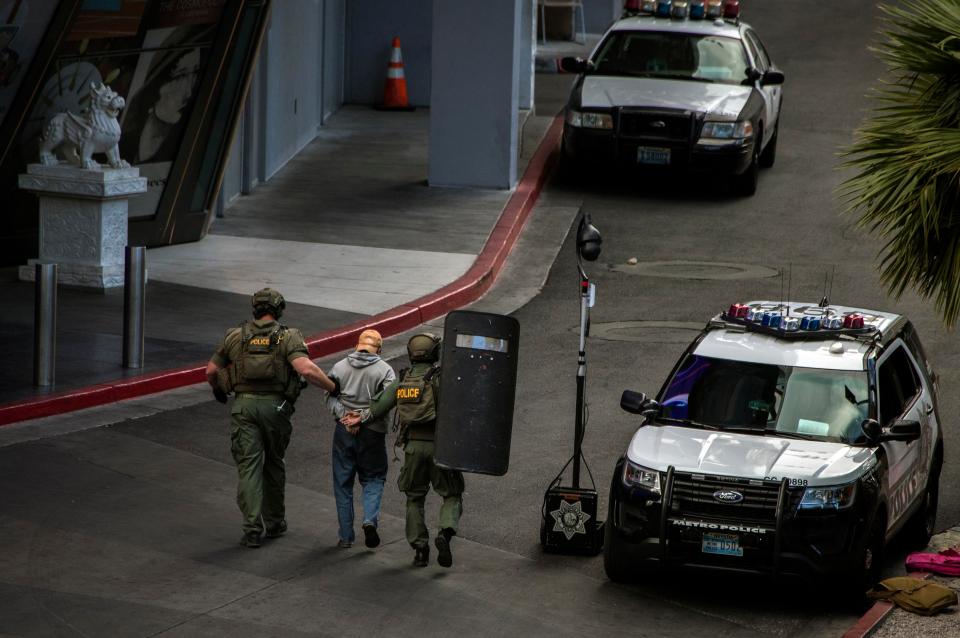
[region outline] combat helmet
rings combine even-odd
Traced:
[[[285,307],[285,300],[281,293],[271,288],[263,288],[252,295],[251,302],[255,316],[261,311],[265,310],[275,318],[279,320]]]
[[[434,362],[439,361],[441,341],[440,337],[431,333],[422,333],[413,336],[408,342],[407,347],[407,351],[411,362]]]

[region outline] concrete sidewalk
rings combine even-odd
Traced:
[[[331,118],[316,140],[252,195],[237,199],[202,242],[148,250],[148,272],[145,366],[142,370],[122,369],[122,294],[101,295],[66,289],[60,290],[57,353],[57,386],[45,390],[32,387],[33,285],[14,281],[0,281],[0,294],[10,301],[0,323],[0,340],[7,360],[0,370],[0,404],[205,362],[226,328],[249,316],[249,294],[264,285],[279,288],[289,301],[285,319],[308,335],[350,324],[419,297],[454,281],[470,268],[494,227],[511,192],[505,191],[430,188],[426,184],[429,111],[424,108],[412,113],[386,113],[360,107],[345,107]],[[521,171],[529,161],[566,96],[570,76],[539,76],[536,113],[525,114],[522,125]]]

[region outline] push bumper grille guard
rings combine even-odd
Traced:
[[[661,513],[659,531],[659,545],[661,556],[661,561],[664,565],[668,562],[670,549],[668,540],[669,520],[673,502],[674,466],[670,465],[667,470],[661,506]],[[788,494],[788,482],[785,477],[780,483],[777,501],[775,519],[775,529],[774,546],[771,570],[774,577],[779,573],[781,566],[781,556],[784,514],[786,509]]]
[[[623,157],[624,147],[629,144],[631,148],[645,144],[667,146],[673,149],[681,148],[688,153],[696,144],[698,133],[698,115],[692,111],[677,111],[658,109],[645,109],[633,107],[619,107],[616,111],[615,133],[617,157]],[[650,130],[640,131],[640,127],[646,128],[647,120],[659,120],[664,126],[661,132]],[[685,153],[686,161],[689,161],[689,156]]]

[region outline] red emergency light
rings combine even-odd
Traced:
[[[857,313],[850,313],[852,314],[845,315],[843,321],[843,327],[849,329],[860,329],[864,328],[864,317]]]
[[[749,313],[750,309],[749,306],[743,304],[735,303],[730,306],[728,310],[728,317],[733,318],[744,319],[748,318]]]
[[[738,19],[740,12],[740,5],[739,0],[725,0],[723,6],[723,17],[729,19]]]

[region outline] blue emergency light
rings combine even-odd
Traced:
[[[670,17],[672,8],[672,0],[658,0],[657,7],[657,16],[664,17]]]
[[[689,6],[689,17],[692,19],[704,19],[706,14],[705,5],[705,0],[691,0]]]

